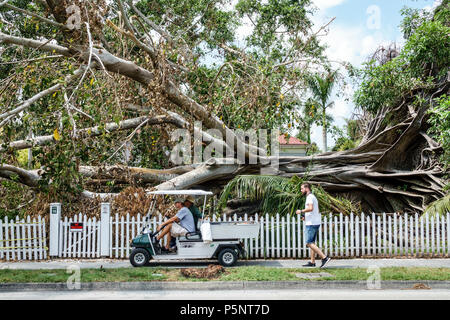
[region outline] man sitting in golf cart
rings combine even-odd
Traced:
[[[176,215],[161,224],[157,227],[157,231],[163,229],[159,235],[156,238],[158,241],[166,235],[167,235],[166,249],[170,251],[176,248],[170,248],[171,237],[175,237],[184,236],[188,233],[195,232],[195,228],[194,219],[192,214],[188,208],[184,206],[184,200],[178,197],[175,201],[175,206],[179,209]]]
[[[187,196],[184,202],[185,207],[186,207],[189,209],[193,216],[194,220],[194,225],[196,230],[198,230],[198,220],[202,218],[202,215],[199,210],[195,203],[194,197],[189,195],[190,196]]]

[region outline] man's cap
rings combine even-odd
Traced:
[[[193,205],[195,202],[195,200],[193,196],[190,195],[186,197],[185,201],[188,201],[192,203]]]

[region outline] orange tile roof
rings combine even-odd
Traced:
[[[283,133],[282,135],[280,135],[278,140],[279,140],[280,145],[308,145],[308,143],[292,136],[290,136],[288,141],[287,142],[286,137]]]

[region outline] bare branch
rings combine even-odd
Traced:
[[[56,53],[68,57],[72,56],[71,52],[68,48],[55,44],[49,43],[49,40],[45,41],[36,40],[25,38],[8,35],[0,32],[0,43],[20,45],[21,46],[33,48],[38,49],[44,51]]]
[[[183,124],[176,119],[169,116],[164,116],[148,117],[144,116],[143,117],[139,117],[121,121],[117,124],[116,122],[106,123],[104,126],[104,130],[111,132],[121,130],[126,130],[133,129],[140,125],[143,121],[147,121],[148,124],[154,125],[158,125],[166,123],[169,123],[178,127],[183,127]],[[0,146],[0,152],[3,152],[7,150],[17,150],[30,148],[34,146],[40,146],[55,142],[53,135],[47,135],[31,138],[33,139],[20,140],[12,142],[5,148]],[[78,130],[78,134],[94,137],[100,135],[104,132],[98,125],[94,127],[86,128]]]

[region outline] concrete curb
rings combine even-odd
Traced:
[[[99,282],[81,283],[80,290],[117,291],[158,290],[164,291],[171,290],[257,290],[310,289],[368,289],[367,281],[219,281],[197,282],[178,282],[150,281],[148,282]],[[66,283],[4,283],[0,285],[0,292],[11,291],[75,291],[68,288]],[[450,281],[418,281],[381,281],[381,289],[397,289],[414,290],[413,286],[419,284],[423,284],[432,289],[445,289],[450,290]]]

